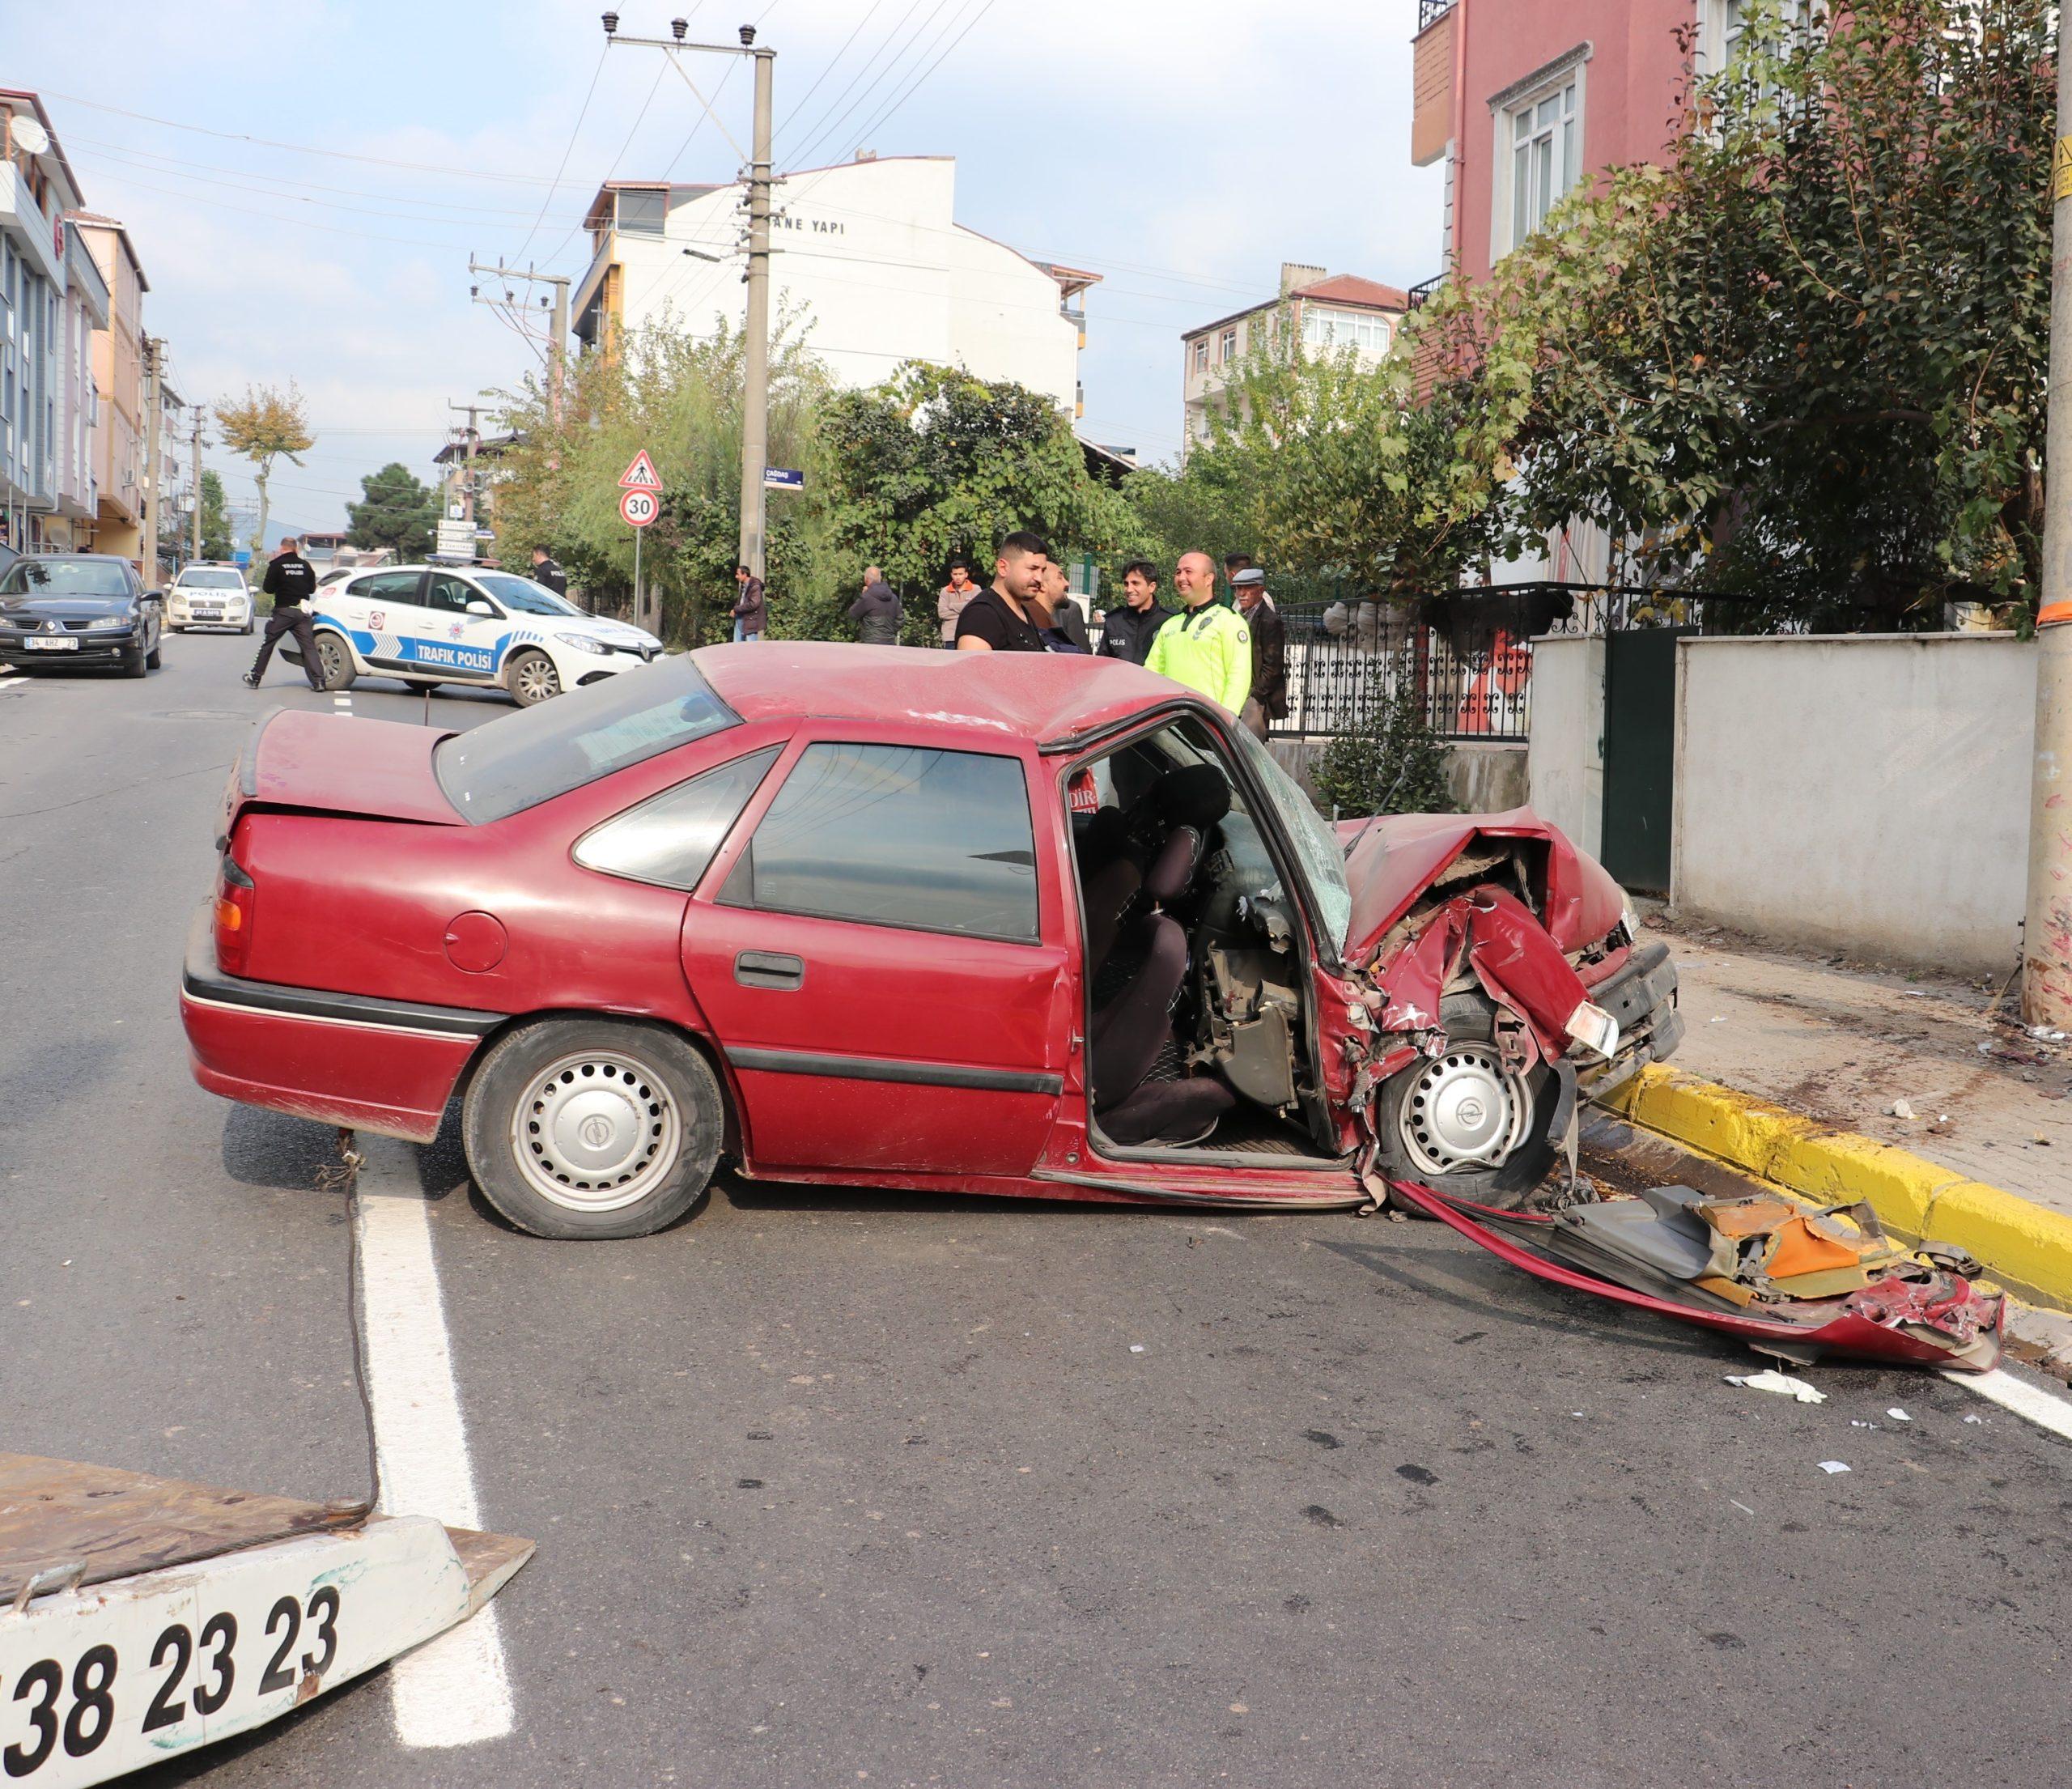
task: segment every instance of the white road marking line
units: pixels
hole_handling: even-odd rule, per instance
[[[2001,1368],[1981,1375],[1947,1370],[1943,1376],[2067,1441],[2072,1441],[2072,1401],[2037,1387]]]
[[[418,1187],[409,1145],[367,1137],[355,1203],[366,1330],[367,1372],[382,1477],[382,1507],[391,1513],[432,1515],[452,1527],[482,1527],[424,1199]],[[397,1660],[389,1672],[396,1734],[407,1748],[450,1748],[499,1738],[512,1732],[516,1716],[495,1603],[473,1617]]]

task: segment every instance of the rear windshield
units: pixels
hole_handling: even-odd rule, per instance
[[[677,656],[571,691],[533,708],[512,713],[443,741],[435,751],[435,772],[448,799],[472,823],[489,823],[741,722],[686,657]]]
[[[124,597],[130,593],[125,567],[121,562],[88,559],[23,558],[18,560],[0,576],[0,596],[30,594],[54,596]]]
[[[244,587],[242,576],[236,571],[223,569],[189,569],[181,572],[176,581],[181,587],[218,589],[240,589]]]

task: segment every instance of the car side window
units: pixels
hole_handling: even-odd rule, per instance
[[[423,605],[438,613],[465,614],[470,601],[488,600],[465,580],[450,573],[433,572],[428,576]]]
[[[352,582],[348,593],[355,599],[384,604],[417,604],[421,574],[414,572],[394,572],[374,574]]]
[[[1024,770],[1019,759],[982,754],[886,745],[818,743],[803,751],[728,877],[720,898],[724,904],[895,927],[1027,942],[1038,938],[1034,842]]]
[[[578,841],[573,854],[576,862],[592,869],[689,892],[693,890],[782,749],[772,746],[700,774],[635,806],[593,829]]]

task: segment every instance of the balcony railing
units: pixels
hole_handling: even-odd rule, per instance
[[[1417,29],[1420,35],[1438,19],[1451,10],[1458,0],[1419,0],[1418,23]]]
[[[1407,295],[1410,308],[1414,310],[1420,308],[1434,296],[1445,283],[1446,276],[1443,273],[1434,276],[1409,288]]]

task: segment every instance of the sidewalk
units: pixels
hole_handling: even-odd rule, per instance
[[[1667,937],[1678,962],[1686,1038],[1668,1068],[1648,1069],[1630,1093],[1615,1098],[1633,1120],[1813,1198],[1838,1202],[1867,1198],[1892,1230],[1967,1247],[2011,1290],[2062,1311],[2072,1309],[2072,1040],[2032,1038],[1997,1000],[2000,988],[1786,950],[1711,928],[1672,925],[1651,913],[1645,927]]]

